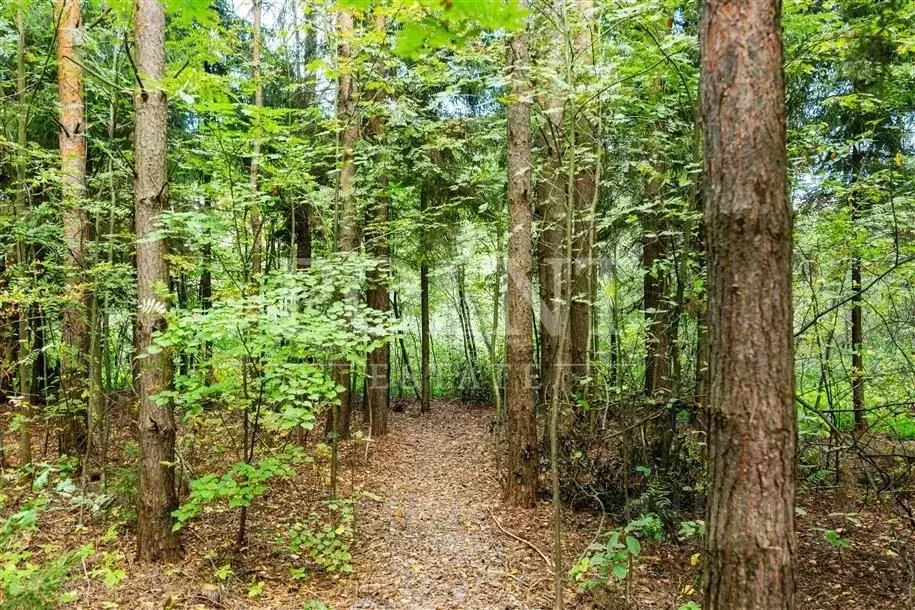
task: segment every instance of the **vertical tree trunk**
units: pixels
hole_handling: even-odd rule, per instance
[[[26,101],[26,68],[25,61],[26,35],[24,9],[20,7],[16,11],[17,41],[17,69],[16,73],[17,111],[17,149],[15,157],[15,168],[17,184],[15,200],[15,211],[17,218],[22,219],[26,214],[27,190],[26,177],[27,117],[28,107]],[[32,334],[30,320],[30,307],[20,303],[18,325],[18,361],[19,393],[21,397],[21,412],[19,459],[21,467],[32,463],[31,423],[32,409],[32,375],[29,363],[32,349]],[[28,264],[27,246],[20,237],[17,241],[16,261],[23,270]]]
[[[643,283],[643,307],[645,318],[645,360],[644,389],[646,398],[656,404],[665,404],[670,397],[672,386],[672,376],[670,355],[671,347],[671,323],[670,306],[667,301],[669,288],[669,273],[667,266],[671,250],[670,238],[664,234],[666,228],[663,210],[657,209],[645,214],[643,221],[642,251]],[[655,200],[654,204],[660,208],[662,199],[659,179],[653,178],[646,189],[646,197]]]
[[[421,359],[420,384],[421,390],[420,413],[428,413],[431,409],[430,335],[429,312],[429,269],[425,247],[426,236],[421,228],[420,235],[420,254],[421,258],[420,267],[420,327]],[[424,184],[420,191],[420,216],[424,219],[428,204],[429,190],[428,185]]]
[[[415,377],[411,366],[405,341],[402,333],[398,340],[400,348],[402,365],[405,369],[416,398],[422,401],[422,398],[420,390],[416,383]],[[393,293],[392,306],[392,310],[394,315],[395,321],[400,321],[400,314],[398,304],[398,299],[396,291]],[[396,403],[392,410],[396,412],[402,412],[404,408]]]
[[[88,359],[90,355],[88,317],[90,296],[85,287],[86,248],[89,237],[89,218],[83,206],[86,193],[86,149],[83,95],[83,80],[79,48],[82,42],[81,11],[81,0],[58,0],[55,11],[59,18],[57,29],[58,89],[60,107],[60,123],[59,144],[61,159],[61,173],[66,274],[66,290],[69,300],[63,313],[62,336],[64,345],[61,354],[61,392],[65,410],[61,428],[60,448],[62,452],[71,455],[81,455],[85,449],[87,412],[85,394]]]
[[[705,215],[709,272],[710,415],[706,609],[794,608],[795,588],[793,576],[796,419],[793,363],[791,257],[792,243],[791,208],[787,197],[786,128],[779,0],[703,0],[701,27],[701,104],[703,120]]]
[[[389,201],[386,178],[379,176],[372,223],[367,228],[365,239],[368,251],[379,261],[380,266],[372,271],[369,276],[366,296],[368,305],[378,311],[387,312],[389,308],[389,297],[387,279],[387,270],[390,262],[387,235],[389,215]],[[380,436],[387,433],[387,422],[390,403],[390,348],[388,343],[367,354],[366,409],[371,421],[371,436]],[[381,138],[384,127],[384,119],[380,113],[376,113],[368,122],[369,137],[374,137],[383,151]],[[383,41],[386,28],[385,15],[380,11],[376,10],[374,17],[375,30],[380,34]],[[385,97],[379,92],[376,96],[376,102],[382,103]]]
[[[569,359],[571,379],[578,392],[585,389],[580,385],[589,375],[589,354],[591,342],[592,295],[592,279],[594,268],[592,253],[594,225],[592,209],[594,204],[598,186],[597,152],[598,148],[597,134],[590,123],[586,107],[578,110],[576,133],[581,142],[582,159],[575,177],[573,204],[575,216],[573,248],[572,285],[572,298],[569,315]],[[576,72],[583,73],[593,68],[594,60],[591,21],[592,0],[578,0],[578,13],[576,17],[576,32],[574,40]]]
[[[867,429],[867,423],[864,402],[864,381],[863,374],[864,370],[862,349],[863,337],[861,255],[855,242],[853,249],[851,263],[851,287],[853,292],[850,311],[852,364],[851,373],[853,410],[855,431],[859,434]],[[859,211],[859,195],[852,192],[851,219],[853,229],[857,229],[857,222]],[[852,151],[852,160],[854,175],[854,181],[857,182],[861,165],[861,155],[856,144]]]
[[[337,117],[342,130],[340,139],[341,155],[339,182],[339,238],[338,243],[340,252],[347,253],[357,250],[359,246],[356,200],[352,191],[356,168],[354,162],[354,148],[359,137],[359,124],[356,109],[356,83],[353,74],[351,40],[354,35],[354,16],[348,9],[341,9],[337,14],[338,63],[342,70],[338,78],[337,99]],[[336,382],[345,389],[340,396],[339,412],[335,422],[337,434],[343,438],[348,438],[352,408],[351,374],[349,363],[340,360],[335,367]],[[357,299],[356,294],[348,294],[345,299]]]
[[[312,251],[311,216],[310,206],[308,203],[300,202],[296,205],[294,213],[295,233],[294,238],[295,242],[296,270],[301,271],[311,268]]]
[[[421,314],[421,413],[428,413],[431,409],[431,383],[430,360],[430,335],[429,312],[429,289],[428,266],[424,261],[420,267]]]
[[[135,95],[135,161],[134,180],[137,282],[136,346],[140,360],[138,384],[140,402],[138,419],[140,451],[137,529],[138,558],[147,561],[165,561],[174,559],[181,553],[178,539],[172,531],[172,511],[177,507],[174,474],[175,421],[171,403],[158,404],[153,397],[160,392],[171,388],[171,355],[165,350],[155,354],[146,352],[155,332],[165,330],[167,303],[160,295],[168,284],[168,272],[165,259],[165,241],[155,237],[159,215],[167,200],[166,165],[167,102],[160,83],[165,76],[165,7],[157,0],[137,0],[135,17],[136,39],[136,64],[142,83]]]
[[[560,302],[560,283],[563,270],[562,241],[564,219],[566,210],[562,180],[561,142],[562,132],[562,114],[561,101],[554,101],[558,107],[547,107],[547,113],[551,133],[545,137],[547,150],[542,179],[538,182],[538,213],[541,226],[537,247],[539,278],[540,322],[540,367],[541,403],[548,404],[553,390],[553,382],[556,378],[563,385],[564,375],[555,376],[553,370],[558,342]]]
[[[263,233],[263,223],[258,192],[258,177],[261,147],[260,136],[260,127],[261,119],[260,112],[263,107],[263,89],[261,75],[262,15],[262,6],[263,0],[253,0],[252,47],[252,78],[255,86],[254,103],[255,108],[254,121],[254,134],[252,154],[250,165],[249,183],[252,200],[251,215],[250,220],[252,237],[251,250],[251,266],[252,280],[256,280],[262,269]]]
[[[508,277],[506,299],[506,468],[502,501],[514,506],[533,506],[536,500],[539,460],[534,396],[531,380],[531,371],[533,358],[531,284],[532,262],[531,159],[531,120],[529,75],[530,57],[526,32],[518,32],[508,41],[507,50],[510,101],[506,107],[507,123],[507,149],[508,208],[510,228],[508,240]]]

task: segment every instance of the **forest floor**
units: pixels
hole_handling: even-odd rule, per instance
[[[307,560],[277,546],[276,533],[294,515],[306,513],[326,482],[319,466],[304,468],[298,480],[276,487],[256,501],[249,515],[247,547],[240,552],[232,550],[238,511],[223,509],[209,512],[184,530],[185,557],[181,562],[160,568],[135,562],[131,526],[102,519],[76,528],[71,515],[60,511],[41,530],[35,545],[51,543],[62,549],[93,541],[96,552],[84,565],[85,580],[74,583],[75,608],[268,608],[290,610],[329,608],[418,609],[531,609],[552,607],[552,574],[548,562],[552,538],[551,506],[545,498],[533,509],[509,510],[501,507],[489,409],[445,400],[433,402],[433,413],[420,417],[411,401],[405,413],[392,413],[390,435],[379,441],[355,440],[346,444],[340,471],[340,490],[356,499],[352,574],[338,579],[316,573],[297,581],[289,573]],[[853,513],[836,511],[830,495],[801,493],[798,521],[798,608],[912,608],[913,571],[909,549],[914,546],[911,530],[889,507],[873,502]],[[626,583],[604,587],[598,595],[566,589],[567,608],[617,608],[676,609],[690,601],[701,601],[699,542],[646,543]],[[564,572],[599,532],[619,525],[593,512],[564,510]],[[116,587],[106,588],[95,574],[106,557],[114,557],[113,567],[124,572]],[[836,547],[823,540],[825,530],[835,530],[848,547]]]

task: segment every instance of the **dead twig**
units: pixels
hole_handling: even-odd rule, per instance
[[[526,545],[538,553],[552,571],[553,569],[553,564],[544,552],[531,542],[505,529],[496,518],[492,511],[487,511],[501,532],[515,540]]]

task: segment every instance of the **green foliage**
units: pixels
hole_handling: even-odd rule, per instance
[[[298,463],[303,459],[300,451],[291,450],[277,456],[270,456],[259,459],[256,463],[238,462],[227,472],[222,475],[208,474],[190,482],[190,495],[187,501],[172,514],[177,519],[172,529],[179,530],[190,520],[198,516],[207,505],[225,500],[230,508],[248,507],[254,499],[267,491],[268,483],[275,478],[293,476],[295,472],[291,465]]]
[[[635,561],[642,553],[642,541],[656,541],[662,539],[662,523],[656,515],[648,513],[642,515],[624,527],[611,530],[606,534],[606,541],[602,543],[593,543],[587,548],[590,553],[582,556],[571,569],[569,573],[582,590],[591,590],[598,586],[624,580],[629,574]]]
[[[40,610],[54,607],[61,603],[72,600],[70,594],[63,590],[79,563],[92,553],[92,547],[87,545],[75,550],[62,552],[55,549],[46,549],[42,552],[36,552],[30,536],[37,530],[39,516],[47,507],[50,497],[45,493],[40,493],[36,499],[26,504],[18,511],[0,520],[0,608],[16,609],[21,608]]]
[[[319,569],[336,576],[353,572],[351,549],[354,537],[354,516],[355,504],[352,500],[340,499],[323,503],[321,512],[313,511],[306,522],[297,522],[288,526],[282,537],[284,546],[290,553],[297,554],[305,551]]]

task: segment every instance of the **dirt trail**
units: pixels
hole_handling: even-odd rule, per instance
[[[490,411],[454,403],[437,403],[431,415],[419,417],[416,413],[392,414],[391,433],[381,442],[373,443],[368,465],[357,468],[356,484],[378,496],[380,500],[363,499],[358,515],[358,545],[355,551],[355,576],[341,592],[335,607],[364,608],[538,608],[551,606],[551,574],[545,562],[534,550],[501,532],[494,519],[514,534],[512,522],[521,519],[524,537],[548,537],[549,525],[541,507],[527,511],[507,512],[502,508],[488,429]],[[539,547],[549,554],[549,546]]]

